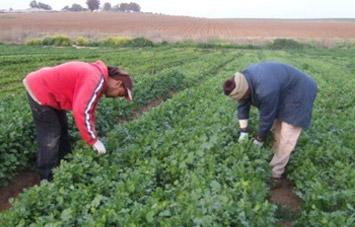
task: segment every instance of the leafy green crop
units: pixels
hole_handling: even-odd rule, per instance
[[[235,59],[213,78],[204,80],[200,85],[179,93],[172,99],[168,100],[158,107],[153,109],[138,119],[122,125],[116,125],[107,135],[108,149],[112,152],[108,155],[98,158],[83,147],[78,148],[70,162],[63,162],[55,173],[54,182],[50,184],[45,183],[26,192],[8,213],[3,214],[3,224],[8,225],[48,224],[67,225],[133,225],[137,226],[148,225],[162,225],[166,226],[177,225],[244,225],[271,226],[274,222],[273,213],[275,208],[267,201],[268,189],[266,182],[270,171],[267,160],[268,153],[249,144],[245,148],[236,143],[237,130],[233,124],[233,105],[221,93],[220,86],[225,75],[233,72],[237,59]],[[26,214],[21,210],[29,210]]]
[[[0,215],[0,226],[42,226],[46,225],[63,226],[276,226],[277,207],[268,202],[270,170],[268,166],[272,153],[268,145],[263,149],[255,149],[250,143],[236,144],[238,134],[237,123],[234,118],[235,104],[224,96],[222,90],[223,80],[247,65],[265,60],[275,60],[291,64],[310,74],[318,83],[319,93],[315,104],[311,129],[304,131],[288,166],[288,177],[295,186],[295,192],[303,200],[302,213],[297,215],[296,226],[355,226],[355,163],[354,154],[355,140],[354,51],[345,49],[287,48],[282,50],[221,48],[214,46],[201,48],[163,46],[150,48],[101,48],[86,50],[25,47],[0,45],[1,72],[0,79],[1,96],[0,111],[0,128],[0,177],[2,184],[13,175],[19,167],[26,166],[34,152],[32,119],[26,104],[21,95],[8,95],[22,90],[20,82],[26,72],[45,65],[52,65],[72,59],[91,60],[99,58],[116,65],[120,65],[133,74],[135,82],[134,102],[103,100],[99,105],[97,116],[99,131],[110,153],[99,158],[82,141],[76,144],[74,153],[56,169],[53,183],[43,182],[21,194],[19,198],[13,201],[13,207]],[[153,103],[162,103],[136,119],[132,114]],[[257,118],[253,108],[252,129]]]
[[[138,65],[135,69],[130,70],[135,78],[134,101],[128,104],[124,101],[102,100],[98,109],[97,126],[101,136],[105,135],[105,132],[120,120],[131,118],[132,113],[147,105],[151,102],[157,100],[164,100],[168,98],[175,92],[192,85],[192,79],[197,73],[206,72],[202,75],[213,75],[208,70],[216,68],[216,64],[220,64],[230,60],[233,54],[224,55],[220,52],[198,51],[182,50],[180,54],[164,48],[161,49],[150,50],[146,53],[139,56],[143,59],[136,59],[135,52],[133,49],[133,54],[128,54],[124,51],[117,56],[113,55],[109,50],[109,56],[103,56],[103,59],[107,58],[107,62],[115,62],[124,64],[123,67],[130,69],[132,63],[126,59],[124,60],[123,56],[129,57],[138,64],[141,61],[145,62],[147,57],[159,60],[153,67],[151,63],[142,66]],[[0,185],[5,185],[12,176],[20,169],[26,167],[29,163],[33,163],[34,155],[36,148],[34,140],[35,136],[31,113],[27,103],[27,98],[22,92],[18,95],[5,95],[0,104],[0,109],[2,109],[0,116],[1,122],[8,122],[0,127],[0,138],[5,142],[0,145]],[[189,70],[194,69],[195,73],[191,73],[192,77],[186,78],[178,70],[182,68],[182,64],[185,70]],[[80,139],[78,133],[75,129],[73,132],[75,142]],[[197,70],[195,68],[200,65],[205,65],[205,67]],[[147,74],[159,69],[159,73]],[[21,88],[23,90],[21,82],[17,82]],[[70,118],[71,125],[73,125],[72,119]],[[193,63],[188,61],[194,59]],[[30,58],[27,55],[24,59]],[[36,58],[32,60],[36,63]],[[8,71],[8,73],[13,73],[13,71]]]

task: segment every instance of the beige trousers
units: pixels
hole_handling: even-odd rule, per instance
[[[277,120],[275,120],[273,125],[272,130],[274,136],[274,140],[273,147],[274,155],[269,165],[272,167],[272,178],[280,178],[284,172],[290,156],[296,145],[299,137],[302,131],[302,128]]]

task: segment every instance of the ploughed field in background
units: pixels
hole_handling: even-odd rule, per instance
[[[179,41],[186,40],[203,41],[220,40],[237,43],[250,44],[262,43],[277,38],[290,38],[302,41],[315,41],[330,47],[333,43],[355,40],[355,20],[349,19],[299,20],[264,19],[215,19],[199,18],[180,16],[171,16],[147,13],[114,13],[102,12],[98,13],[82,12],[73,13],[73,12],[38,12],[36,13],[0,13],[0,42],[5,42],[20,43],[32,38],[36,38],[54,34],[63,34],[71,36],[83,35],[92,38],[99,38],[107,36],[118,35],[132,37],[144,37],[156,41]]]

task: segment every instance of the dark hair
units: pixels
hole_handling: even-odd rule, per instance
[[[231,76],[233,77],[229,79],[224,82],[224,87],[223,85],[224,93],[224,94],[228,96],[235,88],[236,86],[234,79],[234,76]]]
[[[130,90],[132,91],[133,84],[129,74],[126,72],[117,67],[109,66],[107,68],[109,77],[110,77],[113,79],[122,81],[125,88]]]

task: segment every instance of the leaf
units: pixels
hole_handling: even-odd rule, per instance
[[[152,223],[154,220],[154,213],[155,215],[154,211],[149,211],[146,215],[146,221],[147,219],[148,223]]]
[[[213,180],[210,184],[211,187],[213,191],[220,191],[221,190],[221,186],[217,181]]]
[[[170,210],[165,210],[161,212],[160,211],[159,216],[163,217],[167,217],[171,216],[171,214]]]
[[[70,221],[71,218],[72,220],[72,216],[73,212],[71,208],[69,208],[65,209],[61,214],[61,217],[62,221]]]

